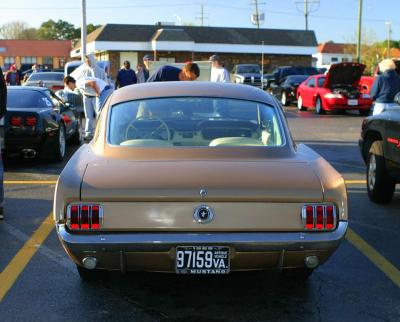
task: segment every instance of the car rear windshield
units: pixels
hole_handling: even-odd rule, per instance
[[[255,65],[247,65],[245,66],[238,66],[237,71],[239,73],[260,73],[260,67]]]
[[[32,73],[29,79],[29,81],[41,81],[39,80],[48,81],[59,81],[63,82],[64,74],[62,73],[58,73],[45,72],[41,73]]]
[[[166,98],[138,100],[121,103],[112,107],[109,124],[108,135],[109,143],[113,145],[140,147],[164,146],[165,147],[182,146],[186,147],[223,146],[263,146],[276,147],[284,144],[284,136],[278,114],[273,106],[251,101],[224,98],[184,97]]]
[[[38,91],[32,90],[15,90],[9,89],[7,95],[7,107],[12,108],[47,108],[52,107],[52,104],[48,97],[42,93]]]

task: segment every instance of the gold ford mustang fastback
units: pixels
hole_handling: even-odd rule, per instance
[[[128,86],[114,92],[102,109],[93,139],[90,144],[83,145],[72,157],[60,175],[55,191],[54,214],[58,236],[65,250],[75,263],[82,278],[90,279],[107,270],[129,271],[134,270],[169,272],[180,274],[226,274],[230,271],[276,269],[306,277],[319,265],[327,260],[343,239],[348,225],[347,195],[343,178],[319,155],[305,145],[296,145],[292,139],[282,109],[272,96],[256,88],[244,85],[192,82],[163,82]]]

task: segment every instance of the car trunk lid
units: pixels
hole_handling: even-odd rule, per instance
[[[219,161],[213,160],[191,161],[125,161],[111,160],[88,164],[81,186],[81,200],[86,201],[211,201],[236,202],[295,202],[299,201],[318,202],[324,200],[320,181],[307,162],[274,160],[268,161]],[[200,189],[206,189],[207,193],[205,197],[200,196]]]

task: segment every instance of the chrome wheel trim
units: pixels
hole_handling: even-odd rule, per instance
[[[66,148],[65,132],[64,127],[61,123],[59,130],[59,151],[61,156],[64,157]]]
[[[299,96],[297,102],[297,106],[300,111],[302,108],[302,100],[301,96]]]
[[[316,110],[319,114],[321,111],[321,102],[319,98],[317,98],[316,103]]]
[[[282,92],[281,99],[281,101],[282,105],[286,105],[286,101],[287,101],[285,92]]]
[[[374,154],[371,154],[369,159],[368,170],[368,187],[370,191],[373,190],[376,182],[376,158]]]

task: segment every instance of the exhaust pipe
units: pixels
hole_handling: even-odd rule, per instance
[[[319,258],[316,256],[307,256],[306,258],[305,256],[304,262],[307,268],[313,269],[317,267],[319,264]]]
[[[22,156],[26,159],[32,159],[36,157],[37,152],[35,150],[31,149],[23,149],[22,152]]]
[[[97,258],[89,256],[90,257],[85,257],[82,261],[83,266],[87,269],[92,270],[96,268],[97,264]]]

